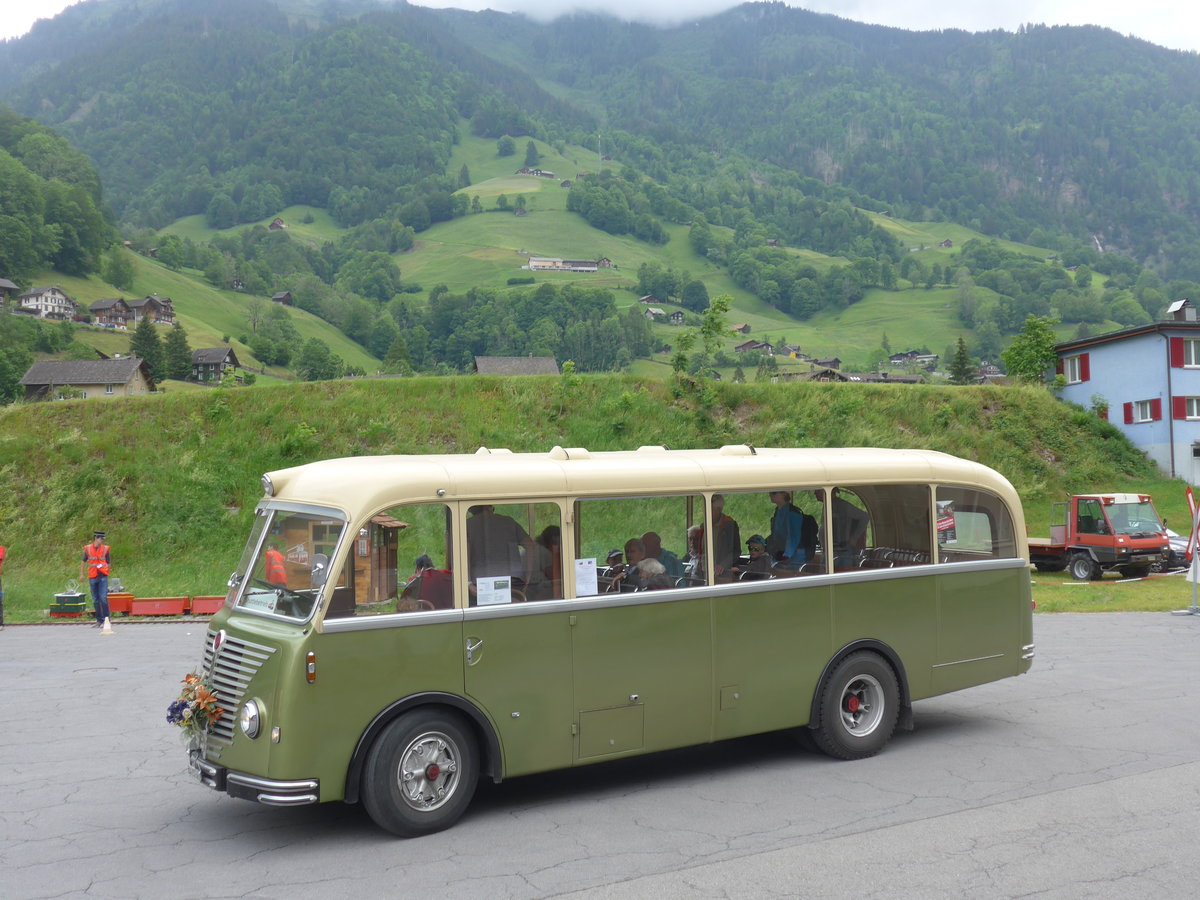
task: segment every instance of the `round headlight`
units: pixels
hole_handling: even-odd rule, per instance
[[[256,738],[260,732],[261,717],[258,703],[254,700],[249,700],[242,707],[239,721],[241,729],[246,736],[252,739]]]

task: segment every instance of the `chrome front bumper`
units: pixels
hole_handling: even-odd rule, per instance
[[[191,751],[188,764],[200,782],[214,790],[227,793],[231,796],[273,806],[294,806],[319,803],[319,781],[315,779],[284,781],[263,778],[232,771],[203,759],[197,751]]]

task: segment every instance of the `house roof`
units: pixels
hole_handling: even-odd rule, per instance
[[[17,290],[19,286],[7,279],[0,278],[0,290]]]
[[[25,386],[99,384],[127,384],[139,369],[143,370],[143,375],[152,386],[153,382],[143,360],[136,357],[125,357],[118,359],[94,360],[47,360],[35,362],[18,383]]]
[[[235,367],[239,364],[232,348],[228,347],[220,347],[218,348],[202,348],[193,350],[192,357],[192,365],[212,365],[229,361]]]
[[[123,298],[109,298],[95,301],[89,305],[89,311],[95,311],[109,309],[119,305],[128,307]]]
[[[35,287],[19,295],[19,299],[24,299],[36,297],[53,292],[61,294],[69,300],[73,301],[60,287],[56,286]]]
[[[554,357],[499,357],[475,356],[475,369],[478,374],[487,375],[514,375],[559,374],[558,365]]]
[[[1146,325],[1136,326],[1112,332],[1064,342],[1054,345],[1055,352],[1061,354],[1083,349],[1092,346],[1123,340],[1127,338],[1149,334],[1163,334],[1167,332],[1191,332],[1200,333],[1200,321],[1161,321]]]
[[[160,297],[156,295],[147,295],[146,297],[136,300],[130,300],[125,303],[131,308],[139,308],[152,303],[164,309],[170,309],[173,305],[171,299]]]

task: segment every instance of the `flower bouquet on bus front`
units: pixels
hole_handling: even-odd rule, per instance
[[[183,687],[179,697],[169,705],[166,718],[168,723],[179,726],[190,739],[207,733],[225,711],[218,704],[218,698],[213,690],[202,677],[194,672],[186,674],[182,682]]]

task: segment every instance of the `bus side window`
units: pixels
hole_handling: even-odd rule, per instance
[[[480,503],[469,506],[466,526],[470,606],[559,599],[563,597],[560,509],[555,503],[503,504]]]
[[[931,542],[930,491],[926,485],[861,485],[852,488],[865,508],[871,511],[870,530],[858,566],[860,568],[890,568],[900,566],[929,564],[933,559]]]
[[[586,596],[596,593],[642,591],[707,584],[705,558],[695,552],[705,544],[694,529],[689,542],[689,529],[704,524],[705,499],[699,495],[611,498],[576,501],[577,596]],[[595,585],[579,575],[595,566]],[[620,551],[619,560],[613,551]]]
[[[449,527],[449,509],[443,504],[411,504],[376,512],[356,534],[326,618],[345,616],[359,617],[397,613],[413,613],[454,607],[453,555]]]
[[[999,498],[987,492],[939,485],[936,496],[939,562],[959,562],[997,558],[1012,558],[1018,556],[1012,520],[1008,510]]]

